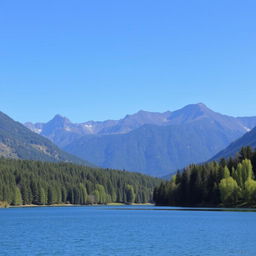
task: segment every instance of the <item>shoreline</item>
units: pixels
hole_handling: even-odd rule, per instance
[[[139,204],[135,203],[131,204],[119,203],[110,203],[106,204],[90,204],[86,205],[70,204],[62,204],[42,205],[36,205],[32,204],[28,205],[10,205],[7,207],[0,207],[0,209],[17,208],[26,208],[47,207],[85,207],[106,206],[148,206],[155,207],[156,210],[161,210],[180,211],[234,211],[232,212],[241,211],[247,212],[248,211],[256,212],[256,207],[230,207],[210,206],[206,207],[198,206],[194,207],[190,206],[164,206],[156,205],[149,203]],[[167,209],[163,209],[163,207],[165,208]]]
[[[43,205],[37,205],[33,204],[25,205],[10,205],[7,207],[0,207],[0,209],[15,208],[26,208],[43,207],[83,207],[100,206],[147,206],[145,205],[151,206],[155,206],[154,204],[148,203],[135,203],[131,204],[119,203],[109,203],[107,204],[89,204],[85,205],[73,204],[61,204]]]

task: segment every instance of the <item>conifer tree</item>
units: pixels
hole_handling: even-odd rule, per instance
[[[23,201],[22,203],[22,198],[20,190],[18,187],[15,187],[15,196],[14,200],[13,205],[22,205]]]

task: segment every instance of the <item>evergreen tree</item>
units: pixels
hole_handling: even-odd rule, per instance
[[[135,195],[136,197],[134,190],[133,186],[132,186],[128,184],[127,186],[126,184],[126,191],[125,189],[126,193],[126,203],[132,204],[133,202],[134,204],[135,199]]]
[[[79,187],[80,191],[80,201],[79,203],[83,205],[85,205],[87,202],[87,198],[88,196],[87,191],[84,185],[80,183]]]
[[[14,200],[12,204],[15,205],[22,205],[23,201],[22,203],[22,198],[20,190],[18,187],[15,187],[15,196]]]
[[[38,204],[41,205],[46,205],[48,203],[48,199],[46,195],[45,191],[43,187],[40,187],[39,192],[39,197]]]
[[[126,202],[126,194],[125,192],[126,184],[131,184],[134,192],[140,191],[138,201],[146,200],[152,202],[152,198],[153,190],[156,185],[160,184],[160,180],[155,178],[146,176],[138,173],[131,173],[123,171],[113,170],[107,170],[76,165],[68,163],[51,163],[25,160],[3,159],[0,159],[0,201],[6,201],[7,203],[16,205],[23,204],[34,204],[38,205],[67,203],[78,204],[96,203],[105,204],[109,202]]]
[[[213,162],[197,165],[193,165],[189,166],[182,171],[178,171],[174,179],[167,182],[163,182],[154,189],[153,199],[157,205],[204,206],[217,206],[221,204],[221,206],[249,206],[254,207],[256,204],[256,182],[255,178],[256,164],[256,150],[253,152],[251,148],[246,147],[241,149],[240,154],[233,158],[229,158],[228,160],[223,159],[219,162]]]

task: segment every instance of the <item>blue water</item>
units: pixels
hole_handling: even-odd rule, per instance
[[[184,256],[256,256],[256,212],[239,212],[176,210],[172,208],[161,208],[145,206],[141,207],[134,206],[99,206],[97,207],[53,207],[19,208],[0,209],[0,255],[112,255],[130,255],[134,256],[145,255],[155,256],[159,255]]]

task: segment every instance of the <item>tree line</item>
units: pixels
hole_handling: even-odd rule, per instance
[[[243,147],[235,157],[227,159],[222,159],[218,162],[215,161],[197,165],[191,165],[181,171],[178,171],[176,175],[172,176],[171,180],[167,182],[163,182],[155,188],[153,197],[156,205],[183,206],[213,206],[236,207],[256,207],[256,150],[253,151],[251,147]]]
[[[140,174],[123,171],[95,168],[76,165],[69,163],[54,163],[26,160],[19,160],[0,158],[0,202],[4,202],[13,205],[28,205],[32,204],[39,205],[68,204],[77,204],[81,205],[92,204],[104,204],[112,202],[123,203],[143,203],[152,202],[153,190],[156,185],[160,184],[160,180],[155,178]]]

